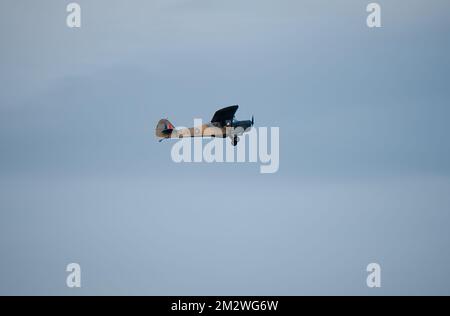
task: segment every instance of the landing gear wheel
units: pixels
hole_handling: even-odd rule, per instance
[[[238,136],[234,136],[231,141],[231,144],[234,146],[236,146],[239,141],[239,137]]]

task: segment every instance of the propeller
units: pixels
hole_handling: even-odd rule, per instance
[[[251,125],[253,126],[254,124],[254,116],[252,115]]]

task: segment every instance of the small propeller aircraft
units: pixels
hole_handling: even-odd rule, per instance
[[[235,114],[239,106],[238,105],[234,105],[216,111],[210,123],[204,124],[200,126],[190,128],[176,129],[173,124],[166,119],[161,119],[156,126],[155,134],[159,138],[159,142],[165,139],[173,138],[194,137],[230,137],[232,146],[236,146],[239,140],[239,136],[243,135],[243,133],[248,131],[254,124],[254,120],[253,115],[251,120],[244,120],[240,121],[235,119]]]

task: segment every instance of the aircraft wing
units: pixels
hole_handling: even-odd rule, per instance
[[[233,119],[236,112],[238,108],[238,105],[233,105],[216,111],[212,119],[211,118],[211,123],[219,123],[223,124],[225,121]]]

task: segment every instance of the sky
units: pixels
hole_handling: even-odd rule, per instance
[[[449,99],[450,66],[449,3],[445,0],[380,1],[382,28],[367,28],[367,1],[229,0],[76,1],[81,5],[81,28],[66,27],[66,1],[44,0],[37,2],[5,0],[0,5],[0,294],[122,295],[387,295],[450,294],[449,254],[450,188]],[[238,120],[254,116],[256,127],[280,127],[280,169],[274,174],[260,174],[258,163],[173,163],[170,153],[174,142],[157,142],[153,133],[159,118],[168,118],[174,125],[189,126],[195,117],[208,121],[217,109],[239,103]],[[82,270],[82,287],[75,289],[66,287],[66,264],[78,262]],[[382,288],[368,288],[366,266],[373,261],[381,264]]]

